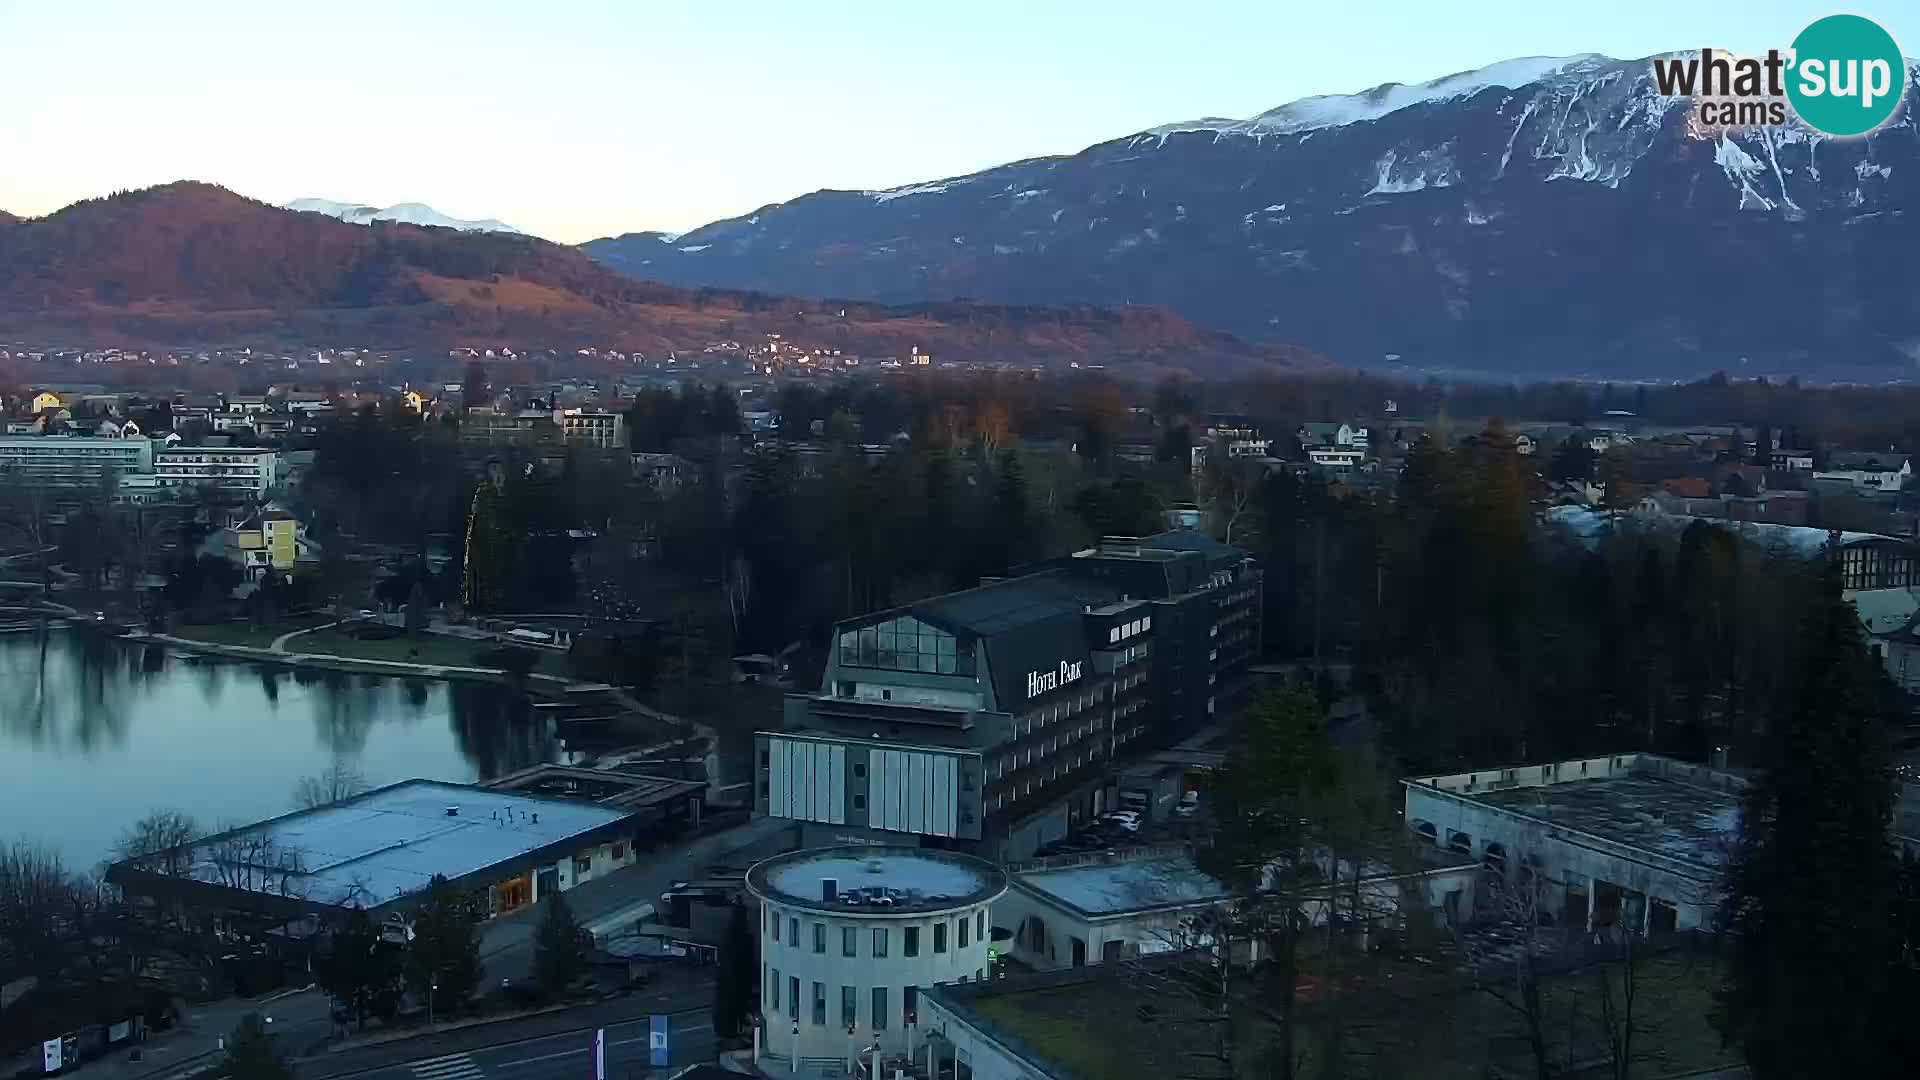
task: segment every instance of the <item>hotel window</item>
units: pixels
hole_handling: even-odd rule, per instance
[[[778,969],[770,969],[769,1007],[777,1014],[780,1005],[780,995],[781,977]]]
[[[1120,639],[1120,629],[1115,627],[1110,630],[1110,635],[1109,639],[1110,643],[1117,643]]]
[[[781,919],[776,915],[771,917],[770,941],[777,943],[781,940],[780,930],[781,924]]]
[[[788,982],[788,1009],[789,1017],[796,1022],[799,1018],[800,980],[795,976],[790,976]]]
[[[616,861],[624,860],[627,853],[627,845],[623,842],[617,842],[612,845],[611,857]]]
[[[888,930],[884,928],[874,928],[872,932],[872,955],[876,958],[884,958],[888,956],[889,945],[888,938]]]
[[[865,809],[866,805],[866,798],[864,794],[855,793],[852,797],[852,804],[854,809],[858,810]]]
[[[824,954],[826,950],[826,927],[824,923],[817,922],[812,924],[813,934],[813,952],[817,954]]]
[[[986,918],[986,912],[982,910],[976,914],[976,920],[977,934],[984,941],[987,932],[985,924]]]
[[[957,922],[957,947],[961,949],[968,947],[970,926],[969,920],[963,915]]]
[[[916,1020],[918,987],[909,985],[903,988],[903,1005],[906,1021],[911,1024]]]
[[[933,953],[940,954],[947,952],[947,924],[943,921],[933,923]]]
[[[813,996],[812,1003],[812,1023],[817,1026],[825,1026],[827,1022],[827,1002],[825,984],[816,981],[812,983]]]
[[[574,873],[577,875],[587,874],[591,872],[591,856],[576,856],[574,859]]]
[[[903,955],[907,957],[916,957],[919,953],[920,926],[908,926],[903,929],[904,942],[903,947]]]
[[[871,1023],[876,1032],[885,1030],[888,1025],[887,1007],[888,991],[886,987],[873,987],[872,992],[872,1010]]]
[[[790,945],[796,948],[800,946],[801,941],[797,917],[790,917],[788,921],[789,932],[788,939]]]
[[[855,957],[857,953],[857,928],[845,925],[842,929],[842,953],[844,957]]]
[[[842,1024],[852,1028],[857,1022],[857,988],[843,985],[841,999],[841,1013],[840,1020]]]

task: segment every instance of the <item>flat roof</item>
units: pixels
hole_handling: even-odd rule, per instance
[[[1732,794],[1663,777],[1627,775],[1481,793],[1477,799],[1505,810],[1561,825],[1630,847],[1701,865],[1717,864],[1728,839],[1739,832],[1740,799]]]
[[[638,809],[701,795],[707,786],[704,781],[664,777],[619,769],[599,769],[550,764],[541,764],[486,782],[487,788],[532,794],[554,799],[577,800],[608,807]]]
[[[995,899],[1007,889],[1007,874],[990,862],[957,852],[913,847],[845,845],[785,853],[751,866],[746,879],[749,890],[759,897],[779,903],[839,913],[880,915],[913,913],[967,906]],[[847,902],[847,894],[876,896],[883,891],[891,903]],[[839,900],[825,901],[824,884],[833,880]]]
[[[1741,798],[1748,781],[1737,775],[1656,755],[1633,753],[1506,769],[1491,769],[1403,780],[1408,791],[1428,791],[1484,805],[1555,828],[1585,835],[1629,852],[1669,859],[1687,866],[1711,870],[1723,863],[1728,845],[1739,830]]]
[[[1032,870],[1014,874],[1014,882],[1021,888],[1090,918],[1110,917],[1165,908],[1215,902],[1232,896],[1228,888],[1200,871],[1188,854],[1170,854],[1154,858],[1091,862],[1072,866]]]
[[[281,853],[298,855],[298,864],[283,891],[276,871],[259,873],[261,889],[238,885],[245,891],[273,891],[319,905],[342,906],[358,903],[370,908],[424,890],[436,874],[455,880],[626,820],[629,812],[589,803],[532,797],[495,789],[417,779],[397,783],[338,803],[275,818],[223,834],[197,846],[191,878],[207,884],[236,887],[236,876],[224,862],[234,857],[235,839],[269,838]]]

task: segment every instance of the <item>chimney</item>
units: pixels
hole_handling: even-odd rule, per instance
[[[838,884],[836,878],[823,878],[822,883],[822,898],[825,903],[832,903],[838,898]]]
[[[450,805],[445,807],[445,815],[448,817],[457,817],[459,813],[459,807],[456,805]]]

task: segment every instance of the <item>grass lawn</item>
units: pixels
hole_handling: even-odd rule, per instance
[[[332,622],[338,617],[324,612],[281,618],[257,627],[249,619],[202,625],[179,625],[173,631],[174,636],[213,644],[232,645],[266,648],[280,635]]]
[[[1327,1075],[1323,1055],[1338,1054],[1335,1074],[1347,1077],[1483,1080],[1490,1075],[1531,1076],[1534,1070],[1520,1014],[1438,970],[1394,962],[1378,966],[1364,961],[1348,969],[1347,990],[1302,1003],[1294,1053],[1304,1075]],[[1021,986],[1018,980],[994,984],[995,991],[970,997],[966,1005],[1001,1035],[1010,1037],[1056,1068],[1083,1080],[1214,1075],[1219,1027],[1209,1021],[1201,1000],[1137,969],[1122,968],[1111,977],[1062,985]],[[1708,955],[1679,950],[1639,960],[1634,1042],[1634,1074],[1660,1078],[1734,1063],[1707,1019],[1719,974]],[[1592,967],[1543,979],[1543,1026],[1553,1064],[1591,1067],[1605,1057],[1606,1045],[1598,1023],[1601,977]],[[1243,983],[1235,1004],[1235,1076],[1268,1076],[1275,1031],[1254,988]],[[1341,1032],[1338,1047],[1329,1045],[1336,1028]],[[1614,993],[1619,993],[1618,970],[1613,969]]]
[[[425,633],[403,634],[390,638],[360,638],[348,633],[346,627],[334,627],[303,634],[290,640],[285,647],[292,652],[333,655],[364,659],[446,666],[474,667],[483,665],[477,656],[493,647],[445,635]],[[566,655],[542,651],[533,671],[537,673],[569,676],[570,669]]]

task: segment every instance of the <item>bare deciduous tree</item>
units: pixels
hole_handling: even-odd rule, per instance
[[[1551,1080],[1554,1073],[1546,1034],[1539,965],[1547,945],[1539,934],[1547,881],[1536,871],[1530,848],[1521,847],[1517,853],[1517,862],[1502,875],[1489,877],[1497,923],[1471,936],[1456,928],[1474,987],[1513,1012],[1519,1019],[1540,1080]]]
[[[303,898],[302,877],[306,870],[303,855],[299,850],[282,845],[271,832],[250,828],[227,829],[199,846],[205,856],[211,881],[229,888],[291,898]]]
[[[343,763],[337,761],[323,773],[302,778],[296,786],[294,799],[295,809],[312,809],[332,804],[366,792],[370,786],[362,774]]]
[[[177,810],[162,809],[151,812],[124,830],[115,849],[120,858],[142,870],[171,877],[184,877],[190,873],[193,860],[193,843],[205,834],[191,815]]]
[[[59,854],[51,848],[22,842],[0,850],[0,938],[20,970],[48,980],[58,975],[68,958],[62,931],[69,913],[71,881]]]

